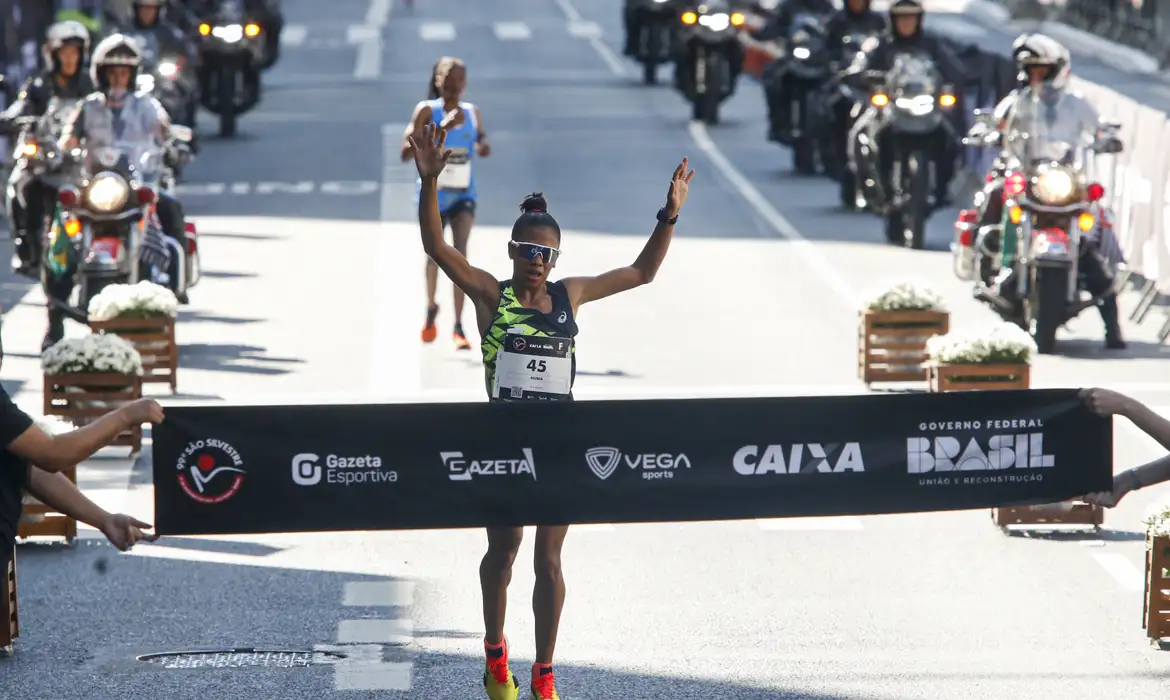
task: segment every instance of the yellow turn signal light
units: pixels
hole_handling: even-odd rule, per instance
[[[885,107],[889,102],[888,96],[884,94],[879,93],[875,94],[871,97],[871,101],[874,106],[881,107]]]
[[[70,219],[65,222],[65,230],[67,235],[72,238],[77,236],[81,230],[81,226],[80,222],[74,219]]]
[[[1095,225],[1095,218],[1093,214],[1087,212],[1081,214],[1078,219],[1078,226],[1082,232],[1091,232]]]
[[[1023,213],[1021,207],[1012,207],[1009,212],[1009,217],[1012,224],[1019,224],[1022,218]]]
[[[697,21],[697,14],[693,12],[688,11],[683,13],[681,17],[683,23],[689,25],[694,25]]]
[[[245,32],[246,36],[251,37],[257,37],[260,33],[261,29],[259,25],[253,24],[247,24],[245,27]]]
[[[942,94],[939,99],[940,105],[944,107],[953,107],[956,103],[956,99],[954,95],[946,94]]]
[[[732,25],[737,27],[742,26],[745,22],[745,16],[741,13],[737,12],[731,14],[730,21]]]
[[[211,32],[211,25],[204,23],[199,25],[199,33],[203,36],[208,36]]]
[[[38,152],[38,147],[36,143],[30,143],[32,142],[24,144],[22,148],[22,155],[29,157],[35,156]]]

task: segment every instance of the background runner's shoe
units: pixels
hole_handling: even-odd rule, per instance
[[[421,340],[425,343],[431,343],[435,341],[437,337],[437,328],[435,323],[439,308],[437,305],[428,309],[425,325],[421,333]]]
[[[487,656],[483,680],[485,689],[490,700],[518,700],[519,692],[518,681],[510,670],[508,662],[507,643],[506,639],[499,649],[484,649]]]
[[[453,334],[453,339],[457,349],[460,350],[469,350],[471,346],[463,331],[461,324],[455,327]]]
[[[536,677],[530,687],[530,700],[561,700],[555,688],[555,677],[550,668]]]

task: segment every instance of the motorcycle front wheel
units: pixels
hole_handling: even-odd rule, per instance
[[[644,29],[645,37],[643,67],[643,82],[647,85],[657,85],[659,56],[661,49],[661,30],[655,26]]]
[[[237,116],[235,108],[236,80],[238,70],[233,66],[229,65],[222,67],[218,74],[217,91],[220,121],[220,136],[224,138],[230,138],[235,136],[237,129]]]
[[[1029,298],[1028,318],[1031,326],[1030,331],[1037,346],[1038,353],[1051,355],[1055,350],[1057,329],[1065,322],[1066,295],[1069,271],[1063,267],[1042,268],[1034,268],[1031,293]]]
[[[922,250],[924,246],[929,190],[929,164],[922,152],[916,151],[911,153],[907,159],[905,172],[906,187],[903,191],[908,200],[904,217],[905,228],[902,239],[905,246],[915,250]]]

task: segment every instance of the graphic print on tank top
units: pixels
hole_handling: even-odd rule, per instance
[[[546,283],[546,288],[552,300],[552,310],[548,313],[520,305],[510,281],[500,282],[500,300],[492,325],[484,335],[481,345],[487,391],[491,401],[571,400],[576,371],[575,340],[578,330],[564,282]]]

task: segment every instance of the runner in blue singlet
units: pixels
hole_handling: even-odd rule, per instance
[[[484,132],[480,110],[471,103],[460,100],[467,83],[466,67],[459,58],[445,57],[438,59],[433,69],[427,100],[418,103],[405,133],[402,149],[404,163],[414,157],[409,138],[427,123],[446,131],[446,143],[453,153],[439,181],[438,196],[443,228],[451,227],[454,248],[466,257],[469,236],[474,222],[477,198],[474,162],[475,156],[488,157],[491,151]],[[438,267],[429,257],[426,263],[428,307],[421,338],[424,343],[432,343],[437,337],[436,317],[439,310],[436,300]],[[471,346],[462,327],[462,315],[465,298],[464,293],[457,285],[454,289],[455,324],[453,330],[453,339],[458,350],[469,350]],[[416,180],[416,204],[422,180]]]
[[[472,301],[481,338],[487,392],[492,401],[571,401],[575,374],[576,317],[581,306],[652,282],[663,262],[694,173],[685,158],[674,170],[664,206],[658,211],[653,233],[634,263],[594,276],[571,277],[552,282],[548,279],[560,256],[561,229],[540,192],[528,196],[521,205],[522,215],[515,221],[507,248],[513,269],[509,279],[499,280],[483,269],[473,267],[460,251],[444,242],[440,184],[454,154],[442,128],[428,123],[409,140],[422,181],[418,220],[424,251]],[[504,626],[508,584],[523,533],[523,527],[491,527],[487,531],[488,549],[479,568],[485,627],[483,685],[489,700],[518,700],[521,685],[510,669]],[[552,665],[565,591],[560,554],[569,526],[537,526],[534,547],[536,579],[533,595],[536,653],[529,684],[528,700],[559,700]],[[515,426],[519,434],[526,426]]]

